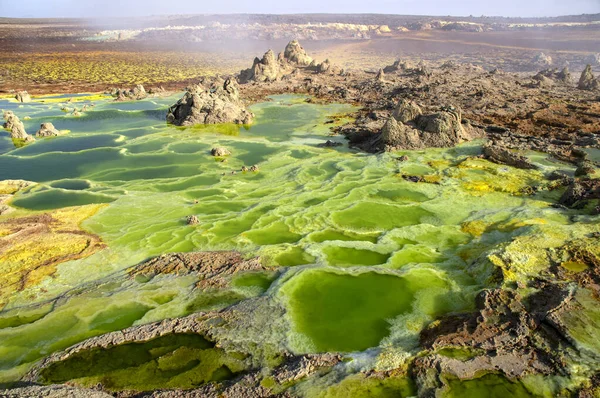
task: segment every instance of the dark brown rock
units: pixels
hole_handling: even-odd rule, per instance
[[[483,148],[485,158],[495,163],[503,164],[522,169],[536,169],[538,168],[525,157],[513,152],[506,148],[496,144],[492,143],[487,143]]]
[[[596,173],[596,168],[593,162],[585,160],[579,163],[577,168],[575,172],[575,176],[578,177],[588,176],[592,175]]]
[[[582,207],[588,200],[595,199],[600,199],[600,180],[586,178],[574,181],[567,189],[559,200],[559,204],[569,207]]]
[[[461,360],[433,353],[421,356],[416,359],[411,372],[419,388],[419,396],[434,396],[435,392],[445,387],[439,375],[444,375],[461,379],[472,379],[484,373],[500,373],[512,379],[532,374],[546,375],[560,373],[564,365],[563,353],[558,347],[567,347],[571,345],[568,338],[557,329],[558,324],[550,318],[568,309],[572,296],[569,290],[557,285],[543,286],[525,302],[517,292],[505,289],[490,289],[482,291],[476,298],[477,311],[471,314],[448,315],[434,322],[421,332],[421,346],[432,351],[438,351],[444,348],[460,348],[472,353],[472,359]]]
[[[319,147],[323,147],[327,148],[338,147],[343,146],[343,143],[339,142],[331,141],[332,140],[328,140],[324,143],[318,144]]]

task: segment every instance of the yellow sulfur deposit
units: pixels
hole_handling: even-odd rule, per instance
[[[82,221],[96,213],[104,205],[88,205],[77,207],[71,207],[44,213],[30,213],[26,215],[0,220],[0,267],[3,277],[0,281],[0,306],[4,306],[12,293],[34,285],[55,272],[58,264],[65,261],[84,258],[103,248],[103,244],[97,236],[82,231],[79,226]]]

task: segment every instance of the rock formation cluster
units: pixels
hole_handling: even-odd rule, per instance
[[[453,106],[441,107],[437,112],[424,114],[420,106],[414,102],[403,99],[398,104],[382,128],[381,133],[363,145],[364,148],[371,151],[382,150],[388,151],[402,149],[420,149],[434,147],[451,147],[463,142],[482,137],[483,132],[463,122],[460,109]]]
[[[147,98],[148,94],[145,89],[143,85],[140,84],[130,90],[122,89],[115,89],[110,93],[116,97],[116,101],[126,101],[139,100]]]
[[[546,69],[539,72],[532,79],[537,82],[538,86],[543,87],[552,87],[556,83],[568,84],[572,84],[572,77],[568,67],[564,67],[562,70],[554,69]]]
[[[321,74],[327,73],[332,74],[340,74],[343,72],[341,68],[331,63],[329,59],[319,63],[308,55],[306,51],[297,40],[291,40],[284,49],[276,58],[274,51],[270,49],[266,52],[262,58],[255,58],[252,67],[241,71],[238,76],[238,80],[240,84],[244,84],[252,82],[275,82],[284,78],[293,76],[299,69],[303,69]]]
[[[112,88],[105,92],[105,94],[115,97],[115,101],[132,101],[141,100],[153,96],[160,96],[168,94],[162,86],[146,89],[143,85],[139,84],[134,87],[135,88],[130,89]]]
[[[175,104],[169,108],[167,115],[167,122],[180,126],[191,126],[201,124],[216,124],[220,123],[251,124],[254,116],[245,106],[239,95],[239,89],[236,82],[232,79],[227,79],[221,83],[218,81],[208,88],[204,85],[200,84],[189,89],[183,97]]]

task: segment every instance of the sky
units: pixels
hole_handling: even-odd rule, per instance
[[[176,1],[162,0],[0,0],[0,17],[93,17],[165,15],[186,14],[241,13],[261,13],[278,14],[301,13],[376,13],[414,15],[493,16],[508,16],[535,17],[600,13],[600,0],[429,0],[260,0],[256,1],[242,0],[180,0]]]

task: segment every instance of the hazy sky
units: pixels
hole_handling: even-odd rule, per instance
[[[182,14],[241,13],[385,13],[390,14],[478,16],[482,15],[495,16],[547,16],[572,15],[586,13],[600,13],[600,0],[420,0],[238,0],[177,0],[173,1],[165,0],[0,0],[0,17],[89,17]]]

